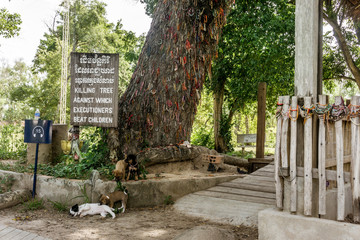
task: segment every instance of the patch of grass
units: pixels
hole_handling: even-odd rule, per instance
[[[64,212],[68,211],[68,206],[67,201],[65,202],[58,201],[54,201],[48,200],[52,205],[54,209],[58,210],[60,212]]]
[[[171,205],[175,203],[171,195],[167,195],[165,198],[164,203],[166,205]]]
[[[85,184],[83,182],[83,186],[81,187],[79,183],[79,185],[81,189],[81,195],[75,197],[70,200],[72,200],[78,198],[84,198],[85,202],[86,203],[90,203],[90,198],[88,197]]]
[[[44,209],[45,205],[44,207],[44,200],[42,199],[38,199],[34,198],[36,199],[31,199],[28,201],[23,203],[24,209],[26,211],[32,211],[40,209]]]
[[[14,177],[11,175],[5,175],[2,177],[0,177],[0,194],[7,192],[11,189],[12,186],[15,181]]]
[[[1,163],[0,161],[0,168],[1,170],[17,172],[22,173],[27,172],[31,172],[31,166],[27,166],[21,165],[18,161],[16,164],[12,165],[4,163]]]

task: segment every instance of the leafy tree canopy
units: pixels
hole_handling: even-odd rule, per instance
[[[22,22],[19,14],[15,13],[12,14],[7,11],[8,10],[4,8],[0,8],[0,36],[4,37],[5,38],[11,38],[11,37],[19,35],[20,27],[20,25]]]
[[[257,101],[257,86],[259,82],[266,82],[268,86],[267,93],[268,101],[272,102],[276,101],[276,97],[280,95],[289,94],[293,92],[295,36],[295,6],[283,0],[272,0],[260,1],[238,0],[236,4],[228,17],[228,23],[224,28],[222,40],[219,46],[219,58],[214,62],[213,69],[213,76],[212,80],[208,82],[210,87],[214,92],[225,81],[225,95],[229,108],[234,110],[242,108],[246,108],[247,105]]]
[[[86,1],[84,0],[77,0],[70,6],[70,47],[69,51],[84,52],[96,52],[119,53],[119,80],[120,92],[124,91],[130,78],[135,65],[142,45],[144,41],[144,36],[136,37],[135,33],[128,31],[122,29],[122,25],[120,20],[115,24],[108,21],[106,17],[105,3],[95,0]],[[33,71],[41,77],[37,85],[37,90],[34,84],[29,87],[29,92],[21,95],[18,87],[13,90],[14,99],[22,100],[20,99],[30,98],[34,108],[39,108],[41,113],[42,118],[51,119],[58,119],[58,107],[60,95],[60,87],[62,39],[64,12],[58,12],[55,17],[52,26],[48,26],[49,32],[45,33],[43,39],[41,39],[33,63]]]

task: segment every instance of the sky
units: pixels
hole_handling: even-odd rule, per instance
[[[0,38],[0,60],[13,64],[15,60],[23,59],[30,66],[35,55],[36,50],[45,32],[47,32],[47,25],[52,25],[52,21],[57,10],[61,10],[60,4],[62,0],[0,0],[0,8],[4,7],[11,13],[20,13],[22,21],[20,35],[9,39]],[[107,17],[110,22],[115,23],[121,19],[123,25],[123,29],[135,32],[137,36],[148,31],[150,27],[151,20],[145,13],[144,5],[137,0],[101,0],[107,4]]]

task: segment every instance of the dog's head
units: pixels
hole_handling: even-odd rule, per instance
[[[117,181],[118,181],[124,177],[125,177],[125,172],[121,171],[122,170],[115,169],[114,171],[113,169],[113,174],[116,180]]]
[[[70,214],[73,215],[74,215],[79,212],[79,208],[78,204],[75,205],[70,208]]]
[[[136,155],[132,154],[129,154],[125,160],[125,162],[131,165],[134,165],[136,162]]]
[[[110,203],[110,199],[109,196],[102,194],[100,197],[100,201],[101,205],[108,205]]]

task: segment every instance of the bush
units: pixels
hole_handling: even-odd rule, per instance
[[[24,128],[19,124],[8,124],[0,126],[0,159],[25,159],[26,155],[26,143],[24,143]]]

